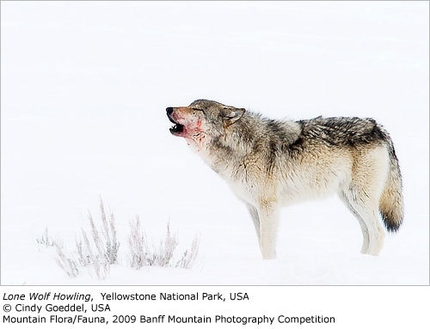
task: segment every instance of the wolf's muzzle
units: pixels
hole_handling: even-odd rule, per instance
[[[169,119],[175,125],[170,128],[170,130],[171,134],[176,135],[177,135],[183,132],[184,128],[185,127],[174,120],[172,115],[174,110],[173,107],[169,107],[167,108],[166,109],[167,115]]]

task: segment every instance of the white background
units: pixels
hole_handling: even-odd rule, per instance
[[[429,281],[429,63],[429,6],[426,2],[37,2],[1,2],[1,284],[258,284],[305,285],[427,285]],[[261,261],[252,223],[245,208],[232,194],[225,183],[189,150],[184,140],[171,136],[165,110],[167,106],[187,105],[197,98],[207,98],[261,113],[272,118],[304,119],[320,115],[372,117],[385,126],[392,136],[404,178],[405,220],[398,234],[388,236],[384,250],[379,257],[360,255],[361,235],[358,223],[337,198],[310,202],[283,210],[278,246],[278,260]],[[72,280],[55,264],[55,251],[35,243],[45,230],[72,251],[81,227],[88,228],[87,211],[98,217],[99,197],[115,215],[121,242],[120,264],[113,267],[105,281],[84,272]],[[200,252],[194,269],[146,268],[137,271],[128,267],[127,246],[129,223],[136,215],[140,216],[149,237],[163,236],[167,221],[178,234],[180,244],[186,249],[194,235],[200,235]]]

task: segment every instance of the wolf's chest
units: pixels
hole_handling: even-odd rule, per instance
[[[244,201],[249,204],[255,205],[259,194],[257,186],[254,184],[250,184],[250,183],[237,180],[232,181],[232,180],[228,181],[227,182],[235,195],[240,199]]]

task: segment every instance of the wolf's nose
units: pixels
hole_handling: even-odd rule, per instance
[[[167,107],[166,110],[167,114],[169,115],[173,113],[173,107]]]

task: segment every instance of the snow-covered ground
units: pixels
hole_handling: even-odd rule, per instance
[[[1,2],[1,284],[12,284],[314,284],[419,285],[429,283],[429,2],[90,2]],[[189,150],[184,140],[171,136],[165,110],[167,106],[186,105],[198,98],[207,98],[257,111],[274,118],[302,119],[319,116],[372,116],[388,129],[394,141],[404,177],[405,221],[398,234],[388,236],[384,250],[379,257],[360,255],[361,235],[358,223],[336,197],[306,203],[283,209],[277,260],[261,261],[252,223],[245,208],[233,195],[226,184]],[[99,198],[114,212],[121,244],[119,265],[114,265],[105,281],[85,273],[72,279],[56,264],[54,248],[45,248],[36,242],[47,228],[50,235],[72,250],[82,227],[88,228],[88,210],[97,218]],[[167,221],[178,234],[180,246],[187,249],[195,235],[200,236],[200,252],[195,266],[190,270],[170,268],[130,269],[127,257],[129,223],[136,215],[140,216],[149,237],[162,237]]]

